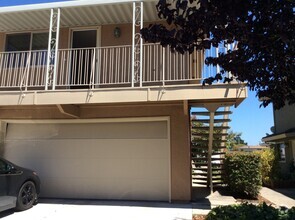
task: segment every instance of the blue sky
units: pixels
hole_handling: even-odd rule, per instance
[[[50,2],[54,2],[69,1],[67,0],[0,0],[0,7],[4,6],[19,5],[24,4],[41,3]]]
[[[233,113],[231,116],[232,122],[230,123],[231,129],[235,132],[242,132],[242,138],[250,145],[257,145],[266,134],[266,133],[270,133],[270,127],[273,126],[273,113],[271,105],[266,108],[259,108],[260,103],[255,96],[255,92],[249,92],[249,97],[242,103],[236,108],[232,108]],[[64,0],[0,0],[0,7],[4,6],[24,4],[38,3],[51,2],[66,1]]]
[[[250,145],[256,145],[260,142],[262,137],[266,136],[266,133],[271,133],[270,128],[274,125],[273,120],[273,113],[272,104],[265,108],[263,107],[260,108],[260,103],[255,95],[255,92],[249,91],[248,98],[243,101],[237,108],[232,108],[233,114],[229,117],[233,120],[230,124],[231,128],[234,132],[242,132],[242,138]]]

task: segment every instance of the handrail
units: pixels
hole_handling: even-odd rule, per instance
[[[56,65],[57,71],[55,84],[57,89],[61,88],[66,89],[79,88],[82,86],[92,89],[102,87],[131,86],[132,80],[131,74],[132,68],[132,45],[120,45],[118,46],[90,47],[91,48],[71,48],[58,50],[58,59],[54,65]],[[204,63],[204,53],[201,51],[196,51],[191,54],[187,53],[184,54],[174,53],[168,47],[164,48],[159,44],[143,44],[142,52],[143,58],[140,66],[143,75],[139,78],[139,81],[134,83],[134,86],[139,86],[160,85],[186,83],[201,83],[201,80],[208,75],[208,71],[203,67]],[[35,50],[33,51],[24,51],[0,52],[0,87],[15,87],[24,86],[25,88],[36,87],[44,90],[46,73],[46,60],[47,50]]]

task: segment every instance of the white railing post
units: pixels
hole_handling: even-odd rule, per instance
[[[133,3],[133,18],[132,39],[132,68],[131,75],[132,73],[131,80],[131,86],[134,87],[135,82],[141,81],[140,82],[140,86],[142,86],[142,60],[143,40],[141,39],[140,30],[143,26],[143,1],[138,4],[135,0]]]
[[[51,9],[50,21],[49,34],[48,44],[47,59],[47,66],[46,73],[45,86],[45,90],[48,90],[49,78],[50,72],[50,68],[51,52],[51,45],[52,33],[51,29],[52,31],[53,21],[53,9]]]
[[[102,64],[101,62],[102,58],[102,49],[100,48],[96,48],[97,52],[97,66],[96,64],[97,70],[96,68],[97,81],[96,83],[99,87],[101,80],[101,72],[102,72],[101,70],[102,66],[101,68]]]
[[[164,88],[165,84],[165,57],[166,59],[165,53],[166,51],[164,47],[162,49],[162,79],[163,77],[162,81],[162,85]]]
[[[60,19],[60,10],[59,8],[57,9],[51,9],[50,23],[49,34],[48,46],[47,59],[47,67],[45,85],[45,90],[48,90],[48,86],[52,85],[52,89],[55,90],[56,79],[57,69],[58,48],[59,39]],[[54,35],[55,32],[55,37]]]
[[[140,34],[140,77],[139,75],[140,83],[140,87],[142,87],[142,83],[143,79],[142,80],[143,70],[143,40]],[[140,19],[140,29],[144,28],[143,27],[143,2],[140,2],[140,10],[141,8],[140,16],[141,14]]]
[[[90,86],[91,84],[91,89],[94,89],[95,79],[95,71],[96,55],[96,48],[94,48],[93,51],[92,67],[91,70],[91,81]]]
[[[26,68],[26,72],[25,76],[26,74],[25,87],[25,91],[27,91],[29,76],[30,69],[31,63],[31,59],[32,51],[30,51],[29,54],[27,63]]]
[[[20,89],[22,92],[22,86],[25,86],[25,91],[27,91],[28,83],[28,77],[30,69],[31,63],[31,52],[32,54],[31,50],[28,54],[28,55],[27,59],[26,64],[23,75],[20,82]],[[22,53],[25,55],[23,56],[26,56],[26,52]]]
[[[134,87],[134,83],[135,69],[134,70],[135,62],[135,33],[136,25],[135,27],[136,17],[136,2],[133,2],[133,19],[132,36],[132,63],[131,80],[131,86]]]
[[[55,90],[56,80],[57,71],[58,65],[58,54],[59,56],[58,52],[59,42],[60,24],[60,8],[58,8],[57,11],[57,19],[56,36],[55,52],[54,69],[53,78],[53,82],[52,89]]]

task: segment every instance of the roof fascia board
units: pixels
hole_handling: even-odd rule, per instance
[[[63,8],[78,7],[85,6],[98,5],[115,4],[124,3],[141,2],[139,1],[148,2],[152,2],[157,0],[82,0],[74,0],[72,1],[61,2],[45,3],[40,4],[20,5],[16,6],[0,7],[0,14],[10,13],[17,12],[32,11],[41,10],[45,10],[53,8]]]
[[[274,135],[267,136],[263,138],[262,137],[262,141],[267,142],[273,142],[285,140],[295,138],[295,132],[290,132],[292,133],[285,133]]]

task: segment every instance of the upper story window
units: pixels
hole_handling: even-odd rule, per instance
[[[49,36],[47,32],[40,33],[24,33],[10,34],[6,35],[6,52],[12,52],[5,55],[6,57],[6,64],[7,68],[13,68],[17,67],[20,68],[28,66],[28,65],[32,66],[41,66],[46,65],[47,55],[48,42]]]
[[[48,48],[48,41],[49,37],[48,33],[33,33],[32,36],[32,43],[31,50],[47,50]]]
[[[44,32],[45,33],[28,33],[12,34],[8,34],[6,37],[6,51],[10,52],[11,51],[20,51],[39,50],[46,50],[48,47],[48,33]]]

